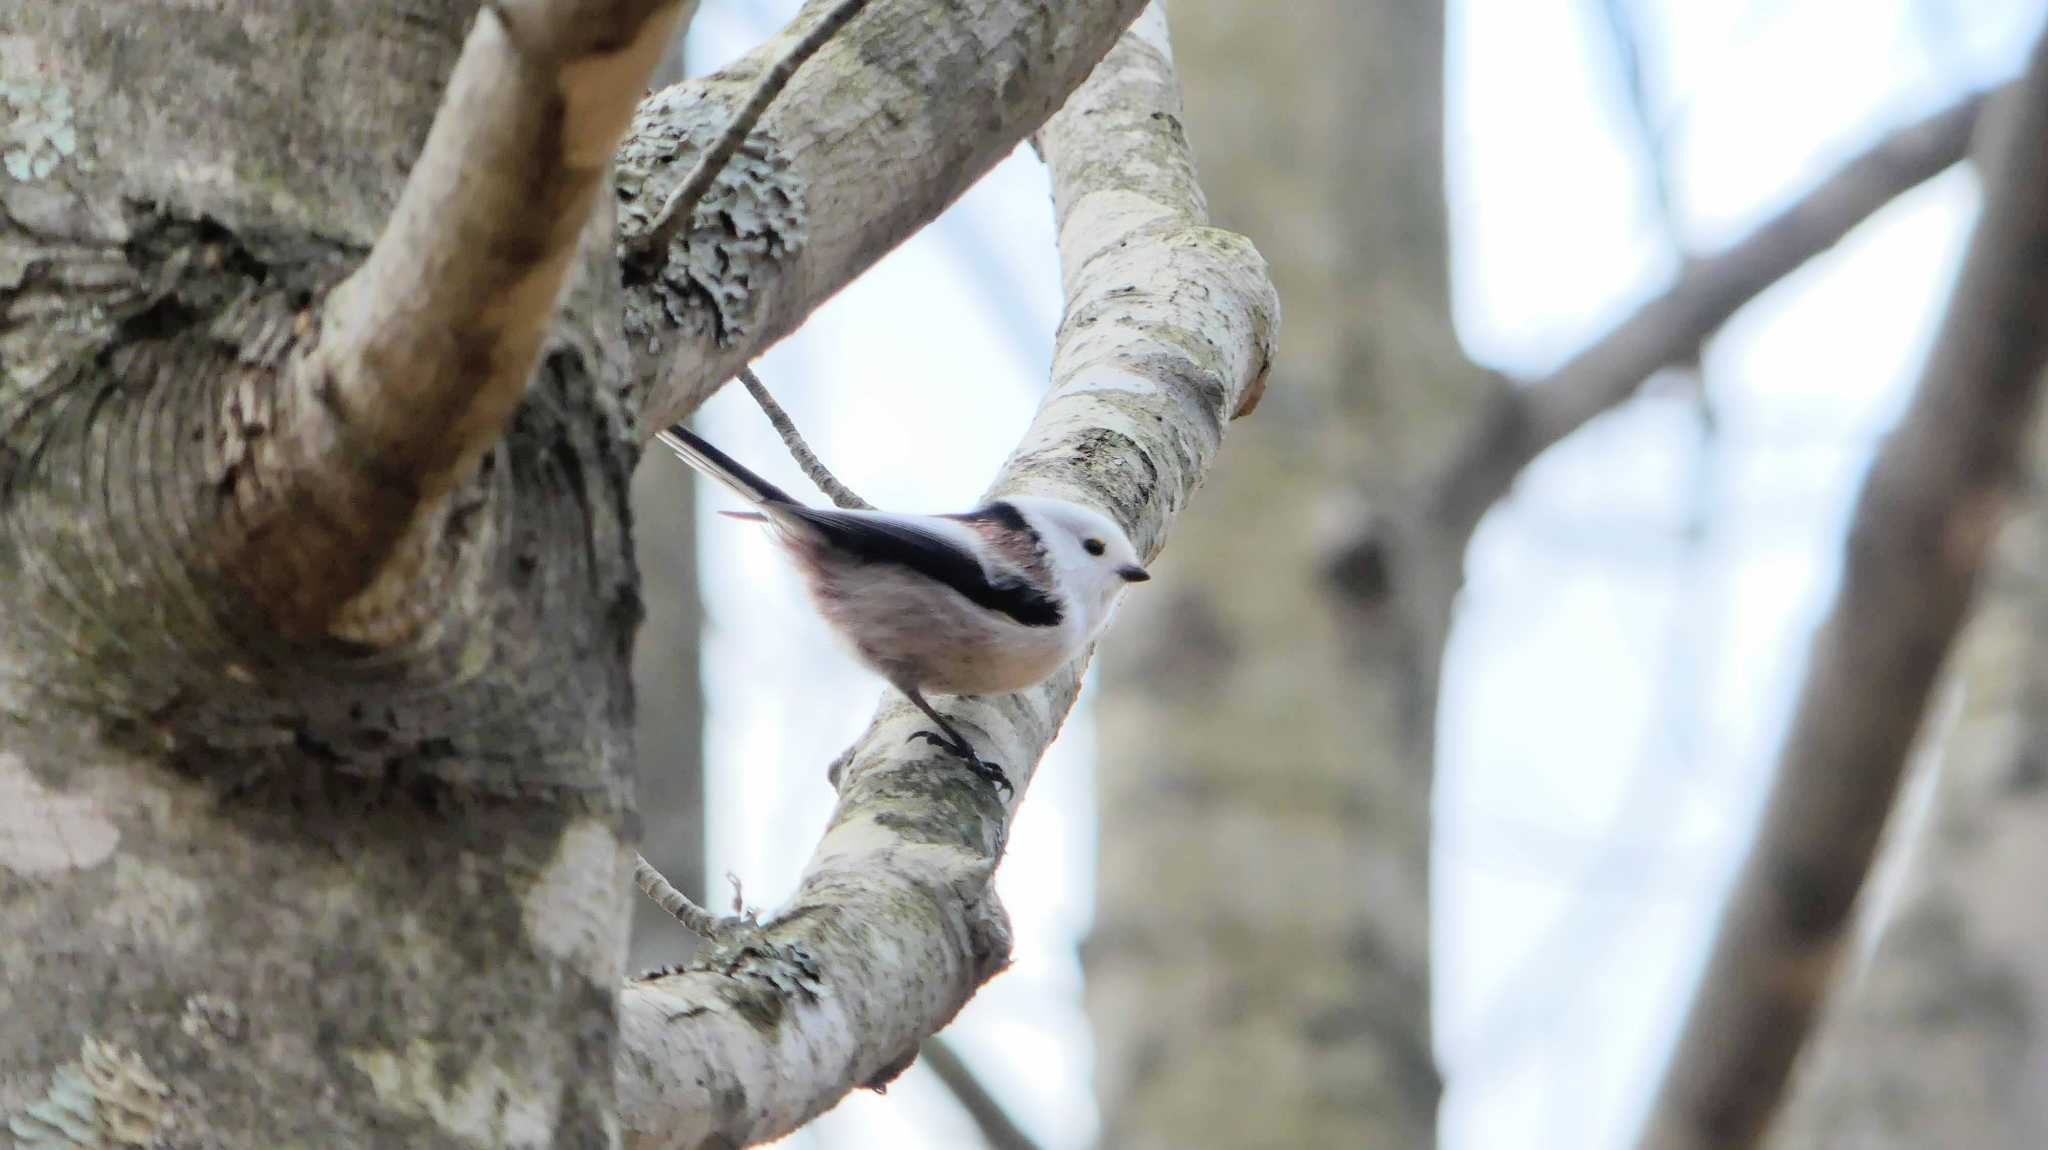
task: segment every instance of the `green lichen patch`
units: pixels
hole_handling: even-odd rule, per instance
[[[721,96],[699,86],[682,86],[652,97],[641,110],[617,158],[618,232],[625,246],[623,264],[628,286],[646,285],[663,304],[660,318],[628,311],[627,336],[642,344],[663,334],[648,324],[656,322],[721,347],[731,346],[753,332],[768,289],[805,245],[805,196],[782,142],[759,130],[728,160],[687,225],[663,251],[640,251],[636,239],[647,232],[669,195],[721,131],[730,114]]]
[[[86,1036],[79,1059],[58,1067],[44,1096],[8,1118],[7,1129],[23,1150],[118,1150],[151,1147],[168,1119],[169,1087],[135,1055],[111,1043]]]
[[[692,965],[694,969],[713,971],[724,976],[717,993],[725,1005],[763,1035],[772,1035],[781,1025],[791,1004],[817,1002],[825,988],[819,963],[801,941],[777,942],[758,934],[741,943],[716,946]]]
[[[90,154],[83,154],[70,91],[63,87],[0,81],[0,106],[7,113],[7,122],[0,130],[0,168],[11,178],[22,183],[45,180],[67,161],[74,163],[81,172],[91,172],[95,166]]]

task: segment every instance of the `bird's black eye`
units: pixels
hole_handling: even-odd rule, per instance
[[[1105,551],[1105,545],[1102,540],[1094,538],[1085,539],[1083,545],[1086,552],[1093,556],[1102,556]]]

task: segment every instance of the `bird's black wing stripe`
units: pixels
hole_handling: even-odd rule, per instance
[[[727,473],[742,486],[751,490],[761,501],[777,503],[796,503],[787,492],[759,476],[713,445],[696,435],[681,423],[676,423],[667,429],[669,433]]]
[[[777,511],[794,515],[817,529],[827,544],[866,562],[897,564],[943,583],[976,604],[1005,615],[1026,626],[1057,626],[1064,618],[1058,601],[1020,579],[989,579],[981,564],[952,540],[899,521],[838,511],[791,506]]]
[[[1008,502],[994,501],[975,511],[946,517],[965,522],[992,522],[1007,530],[1028,534],[1036,542],[1037,534],[1017,508]]]

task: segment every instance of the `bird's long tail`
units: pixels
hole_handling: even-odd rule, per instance
[[[759,505],[797,503],[785,491],[763,479],[679,423],[658,434],[659,440],[692,468],[720,482],[750,502]]]

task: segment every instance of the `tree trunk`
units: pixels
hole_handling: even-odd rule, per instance
[[[640,612],[628,496],[644,403],[676,414],[938,210],[1057,107],[1136,12],[1137,1],[882,0],[793,82],[679,237],[670,267],[643,245],[622,269],[606,165],[688,0],[504,0],[496,4],[0,1],[0,684],[0,1111],[16,1139],[35,1146],[613,1146],[620,1139],[619,1068],[686,1081],[698,1067],[620,1054],[618,1019],[630,889],[631,647]],[[763,52],[649,102],[618,168],[634,194],[669,188],[767,69]]]
[[[1287,16],[1222,0],[1176,0],[1172,12],[1187,91],[1189,130],[1217,219],[1258,238],[1288,305],[1288,338],[1272,397],[1234,440],[1205,505],[1160,564],[1158,591],[1128,605],[1127,639],[1105,656],[1098,927],[1085,948],[1106,1145],[1120,1147],[1429,1146],[1439,1086],[1429,1043],[1426,881],[1436,666],[1464,539],[1426,514],[1421,496],[1481,408],[1483,381],[1462,356],[1450,324],[1441,136],[1442,6],[1382,0],[1327,0],[1290,6]]]
[[[613,1002],[625,941],[628,649],[639,608],[628,542],[629,416],[601,384],[626,370],[606,220],[591,233],[590,264],[511,431],[446,502],[445,546],[498,537],[493,563],[455,564],[431,595],[355,617],[361,629],[290,639],[247,602],[249,585],[308,579],[291,539],[256,554],[260,569],[225,571],[217,542],[279,412],[282,360],[308,333],[316,301],[357,264],[390,211],[474,14],[468,6],[65,6],[0,3],[17,163],[0,182],[0,476],[0,790],[8,797],[0,831],[0,1092],[20,1138],[67,1145],[63,1118],[182,1146],[605,1146],[612,1106]],[[361,636],[408,633],[391,646]]]
[[[641,854],[686,896],[701,902],[705,897],[704,703],[699,659],[702,615],[697,566],[695,486],[688,468],[656,466],[636,470],[630,496],[646,611],[633,652],[632,676],[635,705],[635,794]],[[642,971],[683,961],[696,950],[696,939],[650,898],[635,901],[628,952],[628,970]],[[686,77],[686,35],[677,35],[649,82],[656,89],[681,82]]]
[[[678,889],[700,903],[706,898],[705,838],[704,707],[699,659],[702,612],[697,575],[695,488],[686,467],[641,467],[634,475],[631,495],[647,612],[634,649],[636,800],[642,854]],[[695,939],[649,898],[635,901],[628,970],[641,971],[682,961],[695,950]]]
[[[25,1144],[600,1146],[610,1143],[614,1085],[614,1002],[623,956],[629,701],[625,656],[640,609],[629,546],[630,416],[603,382],[625,371],[607,219],[589,233],[589,264],[511,430],[447,499],[442,538],[456,562],[431,603],[378,604],[318,637],[285,638],[247,589],[319,579],[290,537],[248,553],[260,567],[224,570],[221,537],[282,409],[285,357],[312,339],[320,299],[360,260],[392,209],[473,17],[470,5],[54,5],[6,0],[0,4],[12,131],[0,196],[0,740],[0,1106]]]

